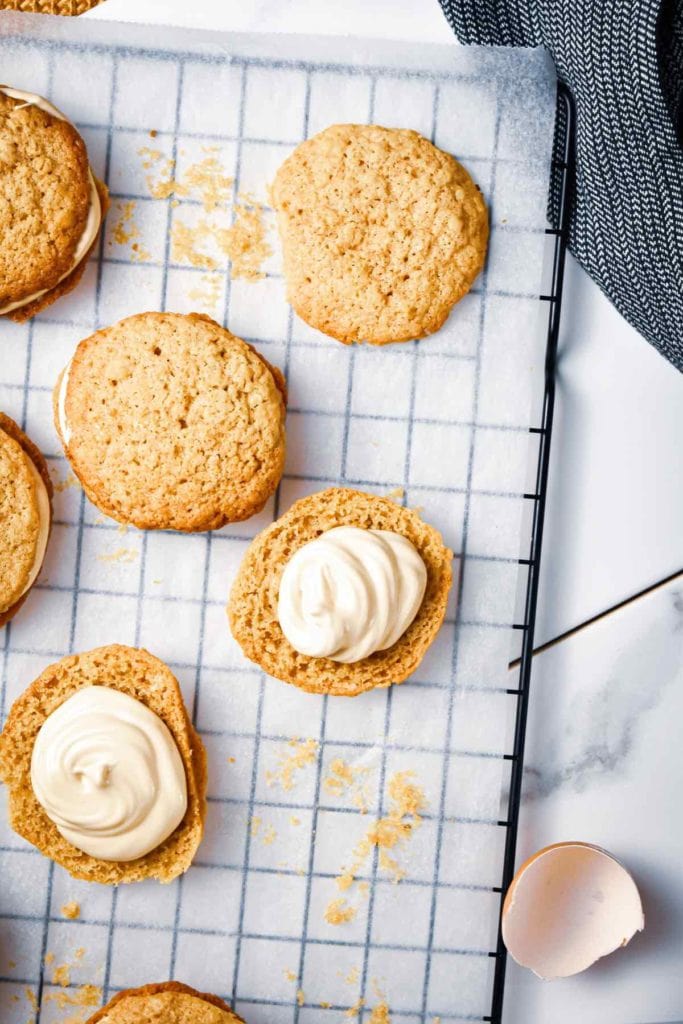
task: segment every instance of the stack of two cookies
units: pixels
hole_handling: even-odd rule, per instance
[[[55,423],[66,454],[88,497],[108,516],[144,529],[211,530],[257,513],[277,487],[284,468],[286,384],[281,374],[251,347],[205,316],[144,312],[82,340],[54,388]],[[205,756],[171,671],[148,652],[113,646],[70,657],[47,669],[15,703],[0,741],[0,773],[9,786],[12,827],[78,877],[114,883],[154,877],[166,882],[188,868],[202,836],[206,785]],[[342,341],[400,342],[436,330],[482,266],[486,237],[486,212],[480,194],[462,167],[415,133],[360,126],[336,126],[299,147],[279,172],[273,191],[282,236],[289,297],[302,318]],[[301,500],[252,542],[234,583],[228,609],[231,631],[246,655],[272,675],[310,691],[349,696],[404,680],[418,665],[443,621],[451,578],[451,555],[437,532],[409,510],[383,498],[343,488],[332,488]],[[114,1024],[145,1019],[221,1022],[235,1019],[225,1004],[169,983],[123,994],[92,1019]],[[14,611],[31,586],[44,555],[46,512],[40,521],[40,488],[33,477],[22,578],[14,580],[7,610]],[[49,527],[49,480],[39,457],[11,424],[6,430],[9,452],[31,459],[46,489]]]

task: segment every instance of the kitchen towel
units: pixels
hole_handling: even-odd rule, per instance
[[[679,370],[683,370],[683,39],[683,0],[611,0],[605,4],[592,0],[438,0],[460,42],[490,45],[525,46],[545,45],[554,58],[559,78],[568,85],[575,102],[577,119],[576,194],[570,232],[570,250],[624,317]]]

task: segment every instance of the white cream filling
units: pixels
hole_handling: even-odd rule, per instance
[[[326,658],[343,663],[355,663],[395,644],[413,621],[422,603],[427,583],[427,570],[419,552],[407,538],[394,532],[344,526],[331,529],[299,548],[286,564],[280,583],[278,606],[278,619],[284,635],[295,650],[310,657]]]
[[[71,430],[69,426],[66,414],[66,401],[69,377],[71,368],[71,362],[70,360],[63,372],[61,377],[57,399],[57,414],[59,430],[63,441],[65,445],[69,444],[71,436]]]
[[[160,845],[182,822],[188,803],[185,769],[174,738],[163,720],[148,707],[127,694],[102,684],[79,689],[46,718],[36,737],[31,758],[31,785],[38,801],[64,838],[78,849],[101,860],[126,862],[145,855]]]
[[[91,169],[89,169],[90,195],[90,202],[86,224],[76,248],[71,266],[54,284],[19,300],[8,304],[0,309],[0,316],[10,312],[40,298],[55,287],[70,274],[82,262],[96,237],[101,224],[102,214],[100,201],[95,180]],[[61,112],[46,100],[38,95],[0,85],[0,91],[11,98],[25,100],[24,106],[35,105],[61,120],[71,123]]]

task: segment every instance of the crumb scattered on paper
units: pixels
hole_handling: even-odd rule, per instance
[[[415,773],[411,771],[400,771],[393,774],[388,781],[388,814],[371,825],[365,836],[353,850],[353,860],[350,867],[344,867],[334,881],[341,892],[350,893],[356,883],[357,876],[375,848],[378,848],[378,869],[391,876],[395,884],[405,877],[405,869],[392,853],[405,844],[421,821],[421,812],[427,807],[423,790],[413,781]],[[325,920],[331,924],[342,924],[354,919],[357,908],[348,902],[348,898],[341,897],[331,901],[324,913]],[[358,895],[367,896],[368,882],[358,882],[357,889]]]
[[[390,1017],[388,1004],[384,1001],[382,1001],[373,1008],[368,1019],[368,1024],[391,1024],[391,1017]]]
[[[138,557],[138,550],[131,548],[121,547],[110,553],[104,553],[97,555],[98,561],[107,564],[130,564],[136,561]]]
[[[344,975],[342,971],[339,972],[339,976],[341,976],[347,985],[353,985],[358,982],[360,975],[360,969],[356,964]]]
[[[301,819],[295,815],[291,815],[293,816],[290,816],[290,824],[295,827],[300,825],[301,823]]]
[[[132,262],[141,262],[151,259],[151,254],[138,240],[140,236],[140,229],[135,217],[136,204],[134,200],[117,200],[114,204],[114,214],[115,218],[109,242],[109,246],[127,247],[129,250],[128,255]]]
[[[55,967],[52,973],[51,979],[52,985],[58,985],[62,987],[68,987],[71,983],[71,977],[70,973],[72,965],[68,963],[64,963]]]
[[[273,844],[277,837],[277,833],[273,825],[269,824],[262,828],[263,824],[263,819],[259,816],[253,816],[250,825],[250,832],[253,837],[260,837],[263,844],[268,846]]]
[[[335,926],[350,922],[355,918],[357,912],[355,907],[348,904],[344,897],[331,900],[326,907],[324,914],[324,918],[327,923]]]
[[[61,493],[70,488],[77,487],[79,486],[79,481],[73,473],[69,473],[66,477],[62,478],[53,479],[53,486],[56,493]]]
[[[295,982],[298,976],[292,969],[286,968],[283,973],[286,981]]]
[[[356,1002],[345,1011],[345,1016],[349,1018],[355,1017],[359,1014],[362,1009],[364,1005],[364,998],[359,997]]]
[[[265,219],[266,206],[250,194],[242,193],[233,198],[234,180],[218,158],[219,146],[202,146],[205,156],[177,176],[175,161],[160,150],[146,146],[138,150],[143,168],[149,172],[146,178],[148,192],[153,199],[170,200],[172,208],[178,208],[184,199],[201,204],[202,215],[195,224],[190,224],[176,216],[171,227],[171,256],[174,262],[206,271],[198,285],[189,290],[187,298],[214,313],[220,299],[223,278],[215,272],[223,269],[221,255],[229,263],[231,277],[255,281],[264,277],[262,266],[273,253],[267,240],[268,226]],[[131,212],[122,224],[121,235],[132,238],[134,223]],[[226,227],[224,213],[232,202],[232,223]]]
[[[213,311],[218,305],[221,297],[222,283],[222,279],[220,275],[216,274],[207,273],[200,276],[200,285],[191,289],[188,293],[189,298],[203,308],[209,307]]]
[[[405,489],[402,487],[396,487],[389,491],[386,495],[387,498],[394,499],[399,501],[403,499],[405,495]]]
[[[231,261],[231,277],[255,281],[263,278],[262,264],[272,255],[272,250],[266,239],[267,227],[264,221],[264,213],[265,207],[250,196],[239,196],[234,209],[234,222],[230,228],[216,230],[216,241],[221,253]]]
[[[297,773],[316,761],[318,753],[319,744],[314,739],[301,740],[294,738],[288,741],[286,749],[279,754],[276,770],[266,772],[266,781],[269,787],[279,786],[285,791],[291,791],[294,787],[297,780]]]
[[[237,759],[233,756],[229,756],[228,759],[227,758],[229,764],[235,764],[236,760]]]
[[[327,773],[323,781],[323,788],[331,795],[339,797],[349,795],[352,803],[364,814],[368,812],[369,796],[367,788],[367,777],[371,769],[364,765],[352,765],[337,757],[329,764]]]
[[[74,920],[80,917],[81,910],[79,902],[74,901],[70,901],[61,906],[61,915],[68,919]]]
[[[298,989],[296,994],[297,1002],[300,1007],[304,1005],[305,999],[305,994],[302,989]]]

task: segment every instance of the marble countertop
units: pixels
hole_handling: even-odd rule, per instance
[[[679,969],[683,939],[683,831],[679,812],[683,769],[678,738],[683,711],[683,581],[677,581],[604,618],[536,657],[527,756],[528,773],[519,844],[520,859],[548,842],[579,838],[606,846],[633,870],[645,900],[646,930],[625,950],[575,979],[549,984],[510,964],[505,1019],[510,1024],[568,1024],[580,1018],[584,1024],[636,1024],[683,1021],[683,985]],[[568,263],[559,370],[558,397],[537,637],[539,643],[551,638],[679,570],[683,565],[683,378],[628,326],[571,257]],[[110,0],[88,16],[246,31],[280,31],[355,35],[451,43],[455,41],[435,1],[419,0],[256,0],[242,4],[212,0]]]

